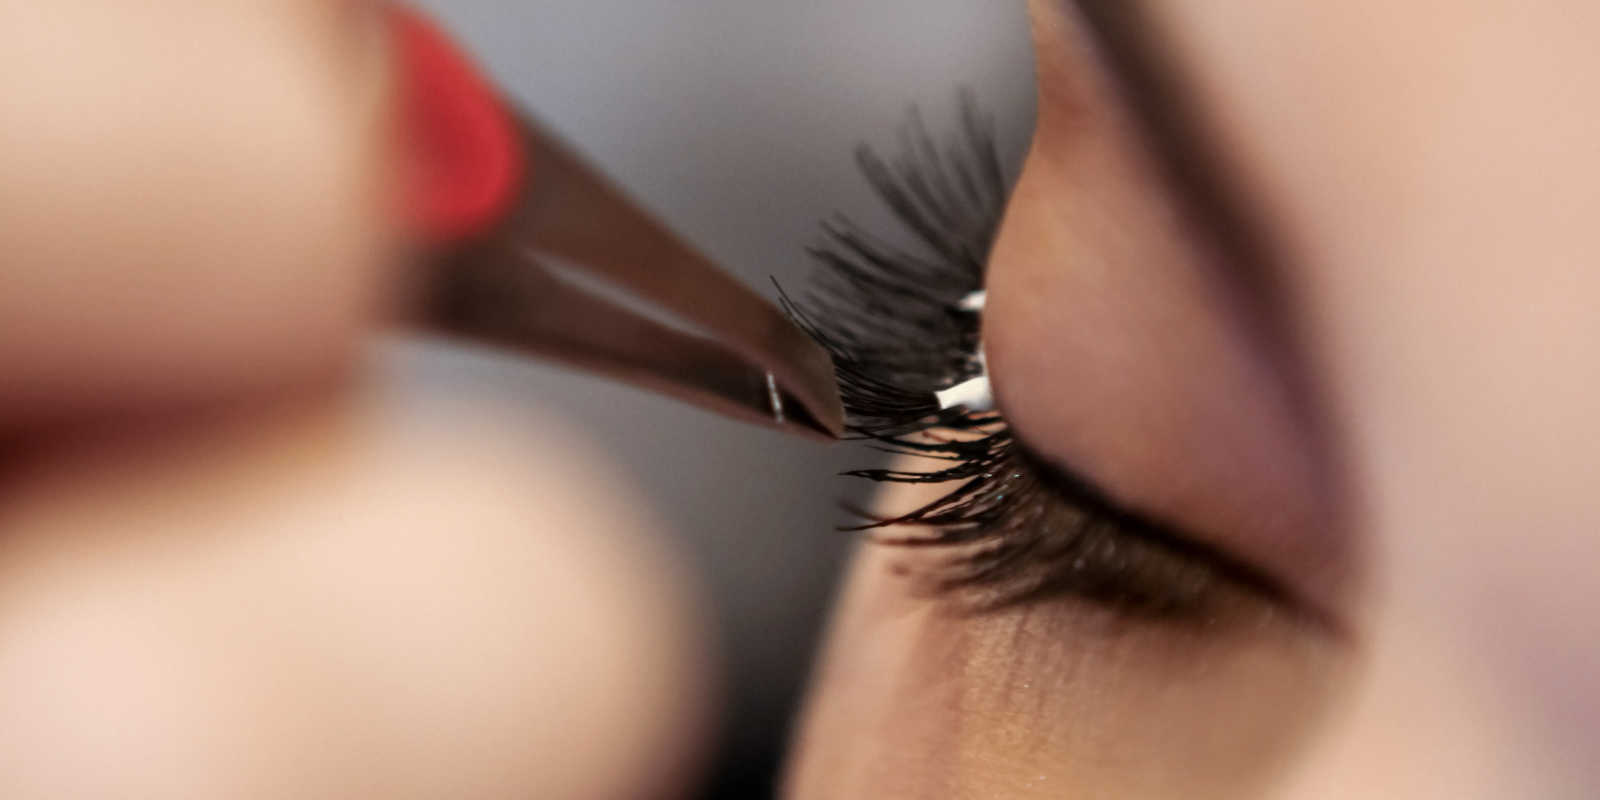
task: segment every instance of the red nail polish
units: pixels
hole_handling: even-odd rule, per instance
[[[409,156],[407,182],[403,200],[407,222],[423,236],[435,242],[457,240],[482,232],[506,214],[531,170],[513,119],[498,95],[466,55],[440,27],[415,10],[395,4],[392,15],[392,28],[399,65],[401,130]]]

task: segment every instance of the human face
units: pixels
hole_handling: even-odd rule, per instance
[[[1581,796],[1590,779],[1575,754],[1597,741],[1593,633],[1600,597],[1581,576],[1597,553],[1592,424],[1600,371],[1585,354],[1596,333],[1593,213],[1599,195],[1600,108],[1590,41],[1600,17],[1575,5],[1171,3],[1122,4],[1034,0],[1040,96],[1039,129],[991,261],[984,338],[995,395],[1010,427],[1042,459],[1090,478],[1117,502],[1267,572],[1316,614],[1290,614],[1269,604],[1195,625],[1134,618],[1084,600],[1057,597],[975,614],[919,581],[934,556],[867,544],[856,561],[814,689],[788,783],[791,797],[1408,797]],[[1157,46],[1156,81],[1144,81],[1112,26],[1139,11],[1133,30]]]

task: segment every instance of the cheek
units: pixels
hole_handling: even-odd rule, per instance
[[[375,70],[352,67],[351,37],[334,30],[336,16],[312,3],[172,2],[154,6],[76,0],[58,4],[9,4],[0,27],[0,74],[10,75],[0,92],[0,403],[0,426],[39,421],[41,417],[198,400],[269,388],[325,371],[343,360],[363,323],[375,314],[380,264],[386,260],[381,98]]]
[[[1345,653],[1322,637],[1266,617],[1246,630],[1211,628],[1201,631],[1138,623],[1070,601],[1043,602],[980,615],[950,609],[918,583],[918,574],[940,558],[938,552],[864,545],[851,571],[799,732],[786,795],[803,800],[858,798],[994,797],[1023,800],[1065,797],[1165,798],[1259,798],[1319,725],[1345,679]],[[914,503],[895,487],[883,508],[898,510]]]

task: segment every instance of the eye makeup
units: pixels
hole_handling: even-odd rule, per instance
[[[845,220],[825,226],[824,243],[812,251],[823,267],[804,299],[788,304],[790,312],[833,354],[852,433],[892,453],[939,464],[927,470],[869,469],[849,473],[878,482],[951,485],[943,496],[906,514],[874,520],[860,527],[880,543],[938,551],[933,585],[982,611],[1052,597],[1073,597],[1142,618],[1213,623],[1242,601],[1254,600],[1294,614],[1315,614],[1276,577],[1168,523],[1128,510],[1082,475],[1042,459],[1008,427],[1002,414],[970,394],[965,404],[951,404],[952,390],[987,377],[982,350],[981,296],[989,256],[1009,194],[987,120],[966,95],[960,105],[960,134],[938,144],[915,115],[901,133],[899,156],[888,162],[865,147],[856,156],[873,187],[920,244],[919,253],[887,244]]]

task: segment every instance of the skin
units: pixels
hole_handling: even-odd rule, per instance
[[[406,310],[406,242],[392,209],[406,155],[393,146],[390,50],[379,4],[322,0],[0,1],[0,299],[0,795],[9,798],[442,798],[518,796],[586,800],[674,797],[689,785],[708,726],[710,682],[693,599],[645,507],[612,470],[548,420],[457,396],[399,413],[369,386],[361,368],[376,335]]]
[[[1293,588],[1332,615],[1347,609],[1351,557],[1328,517],[1331,501],[1308,422],[1298,416],[1226,277],[1163,186],[1083,32],[1057,5],[1034,5],[1041,104],[1035,140],[991,259],[984,343],[998,400],[1011,426],[1049,460],[1077,469],[1131,508],[1182,525],[1197,537],[1292,579]],[[802,733],[790,786],[792,798],[1055,797],[1068,790],[1115,798],[1238,797],[1255,793],[1275,778],[1315,727],[1337,690],[1349,656],[1344,636],[1266,608],[1260,601],[1205,628],[1129,619],[1082,601],[1053,600],[976,616],[924,586],[925,557],[868,545],[853,568]]]
[[[1147,10],[1215,149],[1277,251],[1284,293],[1262,309],[1163,183],[1079,21],[1060,0],[1033,0],[1041,86],[1041,127],[993,263],[988,352],[1002,409],[1044,456],[1092,477],[1116,498],[1273,573],[1337,625],[1246,602],[1206,627],[1150,622],[1066,599],[974,615],[927,591],[921,556],[866,546],[853,567],[801,731],[786,790],[792,798],[1403,798],[1594,797],[1600,693],[1595,684],[1596,445],[1595,286],[1599,19],[1582,3],[1150,2]],[[304,0],[167,0],[139,5],[77,0],[0,6],[0,416],[0,797],[647,797],[673,794],[692,760],[705,703],[689,602],[670,564],[652,551],[648,512],[579,447],[542,423],[521,434],[503,411],[468,405],[433,409],[409,437],[390,434],[351,366],[378,327],[404,311],[403,241],[390,211],[397,161],[386,126],[385,41],[371,5]]]
[[[1600,780],[1589,754],[1600,741],[1596,672],[1600,596],[1588,574],[1599,558],[1595,411],[1600,391],[1594,210],[1600,206],[1600,72],[1592,46],[1600,16],[1582,3],[1142,3],[1146,19],[1196,115],[1194,128],[1270,248],[1276,293],[1253,293],[1169,184],[1072,3],[1032,1],[1041,95],[1038,131],[992,259],[985,330],[991,378],[1007,420],[1043,457],[1093,478],[1123,504],[1160,517],[1272,573],[1339,622],[1332,630],[1274,615],[1206,631],[1130,619],[1066,598],[975,616],[926,589],[924,556],[866,544],[849,577],[799,734],[786,794],[799,800],[856,798],[1211,797],[1334,798],[1593,797]]]

